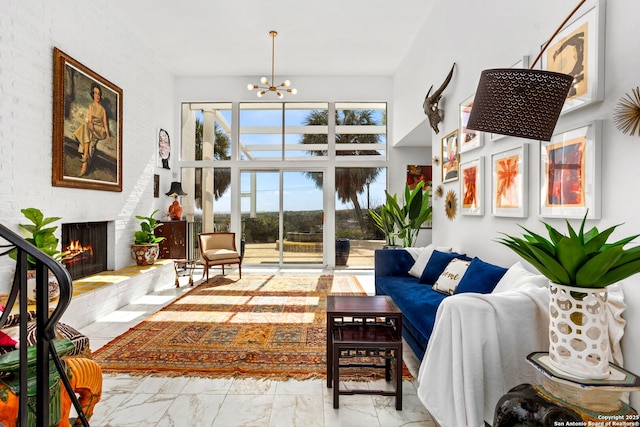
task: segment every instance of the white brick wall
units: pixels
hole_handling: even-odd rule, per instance
[[[134,263],[129,250],[133,231],[138,225],[133,215],[146,215],[156,208],[164,210],[171,200],[163,195],[157,199],[153,199],[153,174],[160,174],[161,191],[172,180],[171,172],[155,167],[155,132],[157,127],[167,128],[176,141],[174,98],[174,79],[144,45],[118,21],[118,17],[110,11],[108,2],[90,2],[79,0],[2,0],[0,23],[0,223],[15,231],[23,219],[20,208],[38,207],[48,216],[61,216],[64,222],[114,220],[115,244],[111,254],[111,268],[118,269]],[[52,187],[52,128],[53,50],[55,46],[123,90],[123,192],[114,192]],[[7,293],[14,263],[3,256],[0,260],[0,293]]]

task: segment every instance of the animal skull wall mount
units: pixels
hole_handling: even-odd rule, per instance
[[[435,133],[439,133],[438,125],[444,118],[444,110],[439,108],[439,103],[442,97],[443,92],[451,81],[452,75],[456,64],[454,63],[447,77],[440,87],[432,94],[433,84],[426,95],[423,105],[423,109],[429,120],[431,126]]]

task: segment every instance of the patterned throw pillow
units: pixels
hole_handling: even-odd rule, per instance
[[[471,261],[462,260],[457,258],[450,261],[450,262],[441,274],[432,287],[435,291],[449,295],[454,293],[460,281],[464,275]]]

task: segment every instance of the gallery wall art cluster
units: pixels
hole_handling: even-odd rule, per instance
[[[471,216],[483,216],[487,212],[494,216],[524,218],[534,214],[541,217],[580,218],[599,219],[601,214],[600,201],[600,186],[602,147],[602,120],[588,120],[566,129],[556,128],[550,141],[535,141],[467,129],[467,124],[474,102],[474,93],[460,102],[458,108],[458,127],[440,139],[441,184],[458,183],[458,187],[447,191],[451,199],[458,190],[460,214]],[[566,25],[550,43],[542,58],[541,66],[544,70],[555,71],[574,76],[574,81],[561,114],[585,108],[604,99],[603,75],[604,23],[604,0],[591,0],[581,15]],[[529,64],[529,56],[523,56],[511,68],[526,68]],[[530,182],[530,167],[538,167],[538,182]],[[446,203],[447,217],[453,220],[452,203]],[[537,199],[536,212],[530,212],[533,199]]]

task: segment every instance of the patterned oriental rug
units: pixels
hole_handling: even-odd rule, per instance
[[[324,378],[326,374],[326,295],[366,295],[354,276],[276,274],[272,275],[245,274],[239,281],[236,275],[217,276],[202,284],[95,352],[92,358],[101,366],[103,371],[144,375],[221,377],[241,376],[246,377],[283,380],[288,379]],[[384,369],[350,368],[341,372],[341,378],[356,380],[366,380],[383,377]],[[411,375],[403,364],[403,375],[410,380]]]

